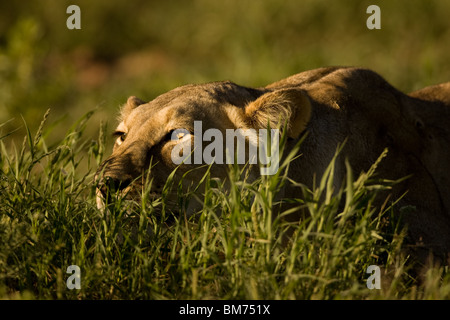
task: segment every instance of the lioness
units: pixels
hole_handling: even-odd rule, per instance
[[[304,138],[300,150],[302,155],[292,162],[288,174],[290,178],[311,187],[315,178],[319,179],[335,154],[337,147],[346,141],[336,162],[335,183],[342,182],[346,173],[345,158],[355,173],[367,171],[387,147],[389,152],[378,168],[379,177],[394,180],[409,176],[391,190],[393,199],[400,197],[406,192],[399,205],[414,208],[404,218],[408,227],[411,243],[447,259],[450,247],[450,83],[426,88],[408,95],[397,90],[376,73],[365,69],[345,67],[329,67],[304,72],[261,88],[248,88],[229,82],[217,82],[198,85],[186,85],[170,91],[147,103],[135,97],[130,97],[121,112],[121,119],[115,133],[117,137],[112,154],[98,169],[98,205],[102,205],[108,186],[127,191],[130,197],[139,197],[145,176],[152,161],[152,167],[149,175],[153,180],[151,191],[154,195],[159,195],[169,174],[178,166],[174,179],[178,178],[200,164],[174,164],[172,151],[180,143],[194,143],[194,121],[201,121],[203,132],[213,128],[225,133],[226,129],[262,129],[267,127],[285,129],[288,137],[287,148],[292,148],[298,140]],[[210,167],[212,176],[226,178],[227,164],[215,164]],[[300,197],[298,189],[285,186],[284,197]],[[204,172],[204,168],[188,178],[197,182]],[[181,127],[187,130],[177,134],[172,133]],[[249,137],[249,143],[259,143],[253,139]],[[251,175],[258,175],[258,171],[252,171]],[[176,201],[173,193],[171,200]]]

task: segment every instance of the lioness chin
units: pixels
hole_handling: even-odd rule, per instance
[[[275,133],[287,135],[287,151],[296,145],[299,139],[303,139],[299,152],[301,156],[292,161],[288,174],[291,179],[312,188],[315,179],[320,179],[339,146],[345,143],[336,160],[334,177],[336,191],[346,175],[346,160],[355,173],[366,172],[387,147],[388,153],[377,169],[379,178],[394,180],[410,177],[395,185],[389,192],[392,199],[402,198],[397,206],[414,208],[403,219],[408,229],[408,239],[418,256],[425,256],[431,252],[445,262],[450,252],[450,82],[407,94],[400,92],[371,70],[355,68],[333,67],[303,72],[261,88],[248,88],[227,81],[183,86],[170,91],[149,102],[145,102],[135,97],[130,97],[122,109],[119,125],[114,133],[117,137],[112,154],[98,169],[97,175],[99,207],[103,203],[110,187],[127,192],[129,197],[139,199],[147,179],[151,179],[151,193],[157,198],[172,171],[176,169],[173,179],[187,188],[198,183],[208,167],[193,154],[200,150],[207,153],[208,146],[195,140],[199,123],[204,140],[211,141],[212,132],[216,137],[225,136],[229,130],[255,131],[244,137],[244,148],[236,151],[243,153],[246,163],[250,160],[250,145],[260,146],[263,141],[254,134],[260,130],[273,128]],[[210,167],[211,176],[226,180],[228,164],[224,160],[227,155],[214,154],[216,160]],[[300,198],[299,189],[286,185],[283,191],[283,197]],[[227,150],[226,140],[214,141],[215,152]],[[249,179],[255,179],[261,174],[257,165],[249,170]],[[201,202],[192,203],[188,209],[188,214],[201,208]],[[176,192],[167,196],[168,203],[176,203]],[[302,212],[290,215],[290,219],[300,219]],[[185,179],[180,178],[189,172]]]

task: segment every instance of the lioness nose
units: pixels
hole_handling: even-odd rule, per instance
[[[105,176],[100,182],[97,187],[99,191],[100,191],[104,198],[106,198],[108,194],[112,194],[127,187],[130,183],[128,180],[123,181],[109,176]]]

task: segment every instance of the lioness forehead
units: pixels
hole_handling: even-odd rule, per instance
[[[176,119],[179,125],[189,125],[192,120],[200,120],[204,118],[218,117],[221,111],[227,113],[227,106],[231,106],[243,107],[249,102],[255,99],[263,93],[263,90],[248,88],[240,86],[228,81],[194,85],[187,85],[179,87],[161,95],[149,102],[138,106],[132,110],[128,110],[126,107],[122,108],[119,125],[116,130],[126,131],[132,125],[141,125],[150,119],[157,119],[158,124],[164,118],[166,123],[171,119]],[[170,109],[170,117],[166,116]],[[223,111],[220,107],[224,107]]]
[[[179,87],[161,95],[152,101],[158,104],[166,104],[171,101],[193,102],[200,101],[222,103],[229,103],[238,106],[244,106],[246,102],[255,99],[262,94],[262,90],[245,87],[241,86],[229,81],[223,81],[219,82],[214,82],[202,84],[192,84]]]

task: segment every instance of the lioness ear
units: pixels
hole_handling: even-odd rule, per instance
[[[134,96],[131,96],[127,99],[127,103],[122,107],[121,112],[120,118],[123,119],[127,117],[131,111],[140,105],[145,104],[146,102]]]
[[[145,104],[146,102],[134,96],[130,96],[127,100],[127,105],[128,107],[133,109],[140,105]]]
[[[245,107],[245,114],[247,119],[253,128],[267,128],[268,122],[271,128],[281,128],[286,122],[288,131],[287,133],[289,138],[298,138],[305,129],[311,115],[311,104],[309,99],[303,90],[297,89],[282,89],[275,91],[266,93]]]

